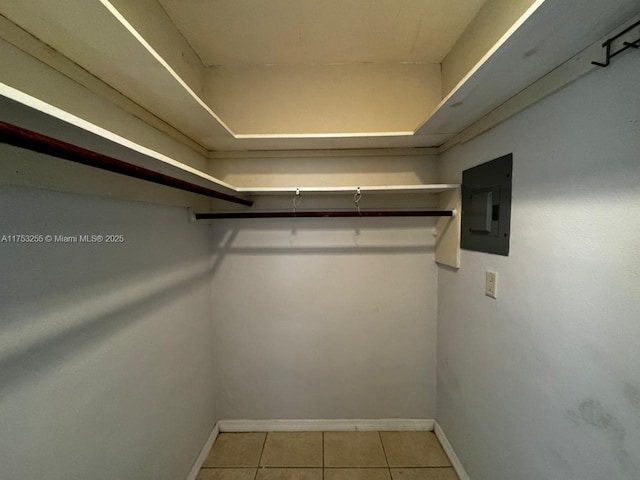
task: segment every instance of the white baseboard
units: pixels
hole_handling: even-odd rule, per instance
[[[445,452],[449,458],[460,480],[471,480],[465,470],[439,424],[431,419],[347,419],[325,420],[306,420],[221,420],[214,427],[209,437],[203,446],[186,480],[195,480],[217,437],[220,432],[254,432],[277,431],[399,431],[405,430],[422,431],[434,431]]]
[[[460,480],[470,480],[470,478],[445,435],[442,429],[439,424],[435,421],[435,433],[439,441],[450,460],[454,469],[456,472]]]
[[[209,437],[202,448],[200,453],[197,458],[186,480],[196,480],[201,468],[211,449],[220,431],[218,422],[214,427]]]
[[[318,420],[292,419],[294,420],[222,420],[218,423],[220,432],[255,432],[278,431],[382,431],[389,430],[393,431],[408,430],[433,431],[434,427],[434,420],[430,419],[340,419]]]

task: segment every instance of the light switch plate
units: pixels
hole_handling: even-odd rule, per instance
[[[488,271],[486,272],[485,289],[485,295],[495,299],[497,298],[497,273]]]

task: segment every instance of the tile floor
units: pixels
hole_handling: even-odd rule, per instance
[[[259,433],[223,433],[219,435],[196,480],[459,480],[433,432],[401,431],[377,432],[281,432]]]

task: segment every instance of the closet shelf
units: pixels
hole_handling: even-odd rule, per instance
[[[24,128],[0,120],[0,142],[88,166],[130,177],[229,202],[249,207],[253,205],[252,201],[189,182],[173,176],[128,162],[91,150]]]

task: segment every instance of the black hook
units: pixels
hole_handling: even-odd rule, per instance
[[[636,40],[632,42],[623,42],[623,47],[612,53],[611,48],[612,42],[622,36],[636,27],[640,25],[640,21],[635,23],[621,32],[606,41],[602,45],[602,47],[606,47],[606,58],[605,63],[598,62],[594,61],[590,62],[594,65],[602,67],[606,67],[610,64],[610,60],[617,55],[621,53],[629,48],[633,48],[637,49],[640,48],[640,39]]]

